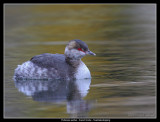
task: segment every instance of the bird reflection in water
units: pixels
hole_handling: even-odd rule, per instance
[[[26,80],[14,79],[16,88],[18,88],[18,90],[28,96],[30,96],[34,99],[33,100],[41,102],[49,102],[60,103],[66,101],[66,108],[67,113],[71,115],[71,117],[86,117],[88,112],[91,108],[91,104],[90,101],[87,101],[83,99],[87,94],[90,87],[91,79],[75,80],[66,80],[68,81],[60,80]]]

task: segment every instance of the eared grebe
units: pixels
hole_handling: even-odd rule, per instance
[[[74,79],[78,79],[91,78],[90,72],[86,65],[81,61],[81,58],[88,54],[89,55],[96,55],[96,54],[90,51],[86,43],[80,40],[76,39],[77,40],[71,40],[67,45],[65,49],[65,54],[52,54],[46,53],[34,56],[34,57],[30,59],[30,61],[25,62],[21,65],[18,65],[18,66],[15,70],[14,78],[36,79],[63,79],[67,80]]]

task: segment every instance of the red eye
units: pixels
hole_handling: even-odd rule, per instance
[[[78,48],[78,50],[84,52],[82,49],[83,48]]]
[[[82,51],[82,49],[80,48],[77,49],[80,51]]]

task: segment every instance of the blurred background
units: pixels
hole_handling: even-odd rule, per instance
[[[112,118],[120,117],[131,118],[135,117],[152,118],[156,116],[156,96],[155,92],[156,78],[156,4],[4,4],[4,51],[5,56],[4,63],[5,73],[4,88],[4,113],[5,117],[51,117],[56,118],[65,117],[108,117]],[[15,87],[14,82],[12,78],[16,67],[36,55],[44,53],[59,53],[63,54],[67,42],[74,39],[79,39],[87,43],[92,52],[96,53],[95,57],[88,56],[82,59],[91,71],[92,79],[88,93],[82,100],[88,101],[87,104],[91,104],[91,109],[86,111],[85,113],[80,111],[73,113],[67,113],[66,101],[60,103],[48,102],[38,102],[20,92]]]

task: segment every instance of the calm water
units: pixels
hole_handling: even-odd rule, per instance
[[[5,28],[4,33],[5,37],[4,42],[5,49],[4,66],[5,71],[4,74],[4,117],[11,118],[15,117],[36,118],[60,118],[81,117],[94,118],[92,117],[121,118],[152,118],[156,117],[156,32],[156,18],[155,5],[132,5],[107,5],[103,4],[85,5],[67,5],[13,5],[9,4],[4,7],[5,13]],[[95,57],[91,56],[85,57],[82,59],[91,71],[92,76],[92,80],[68,81],[42,81],[38,80],[22,81],[14,81],[12,78],[16,67],[36,55],[44,53],[63,53],[66,43],[73,39],[81,39],[87,43],[91,51],[97,54]]]

